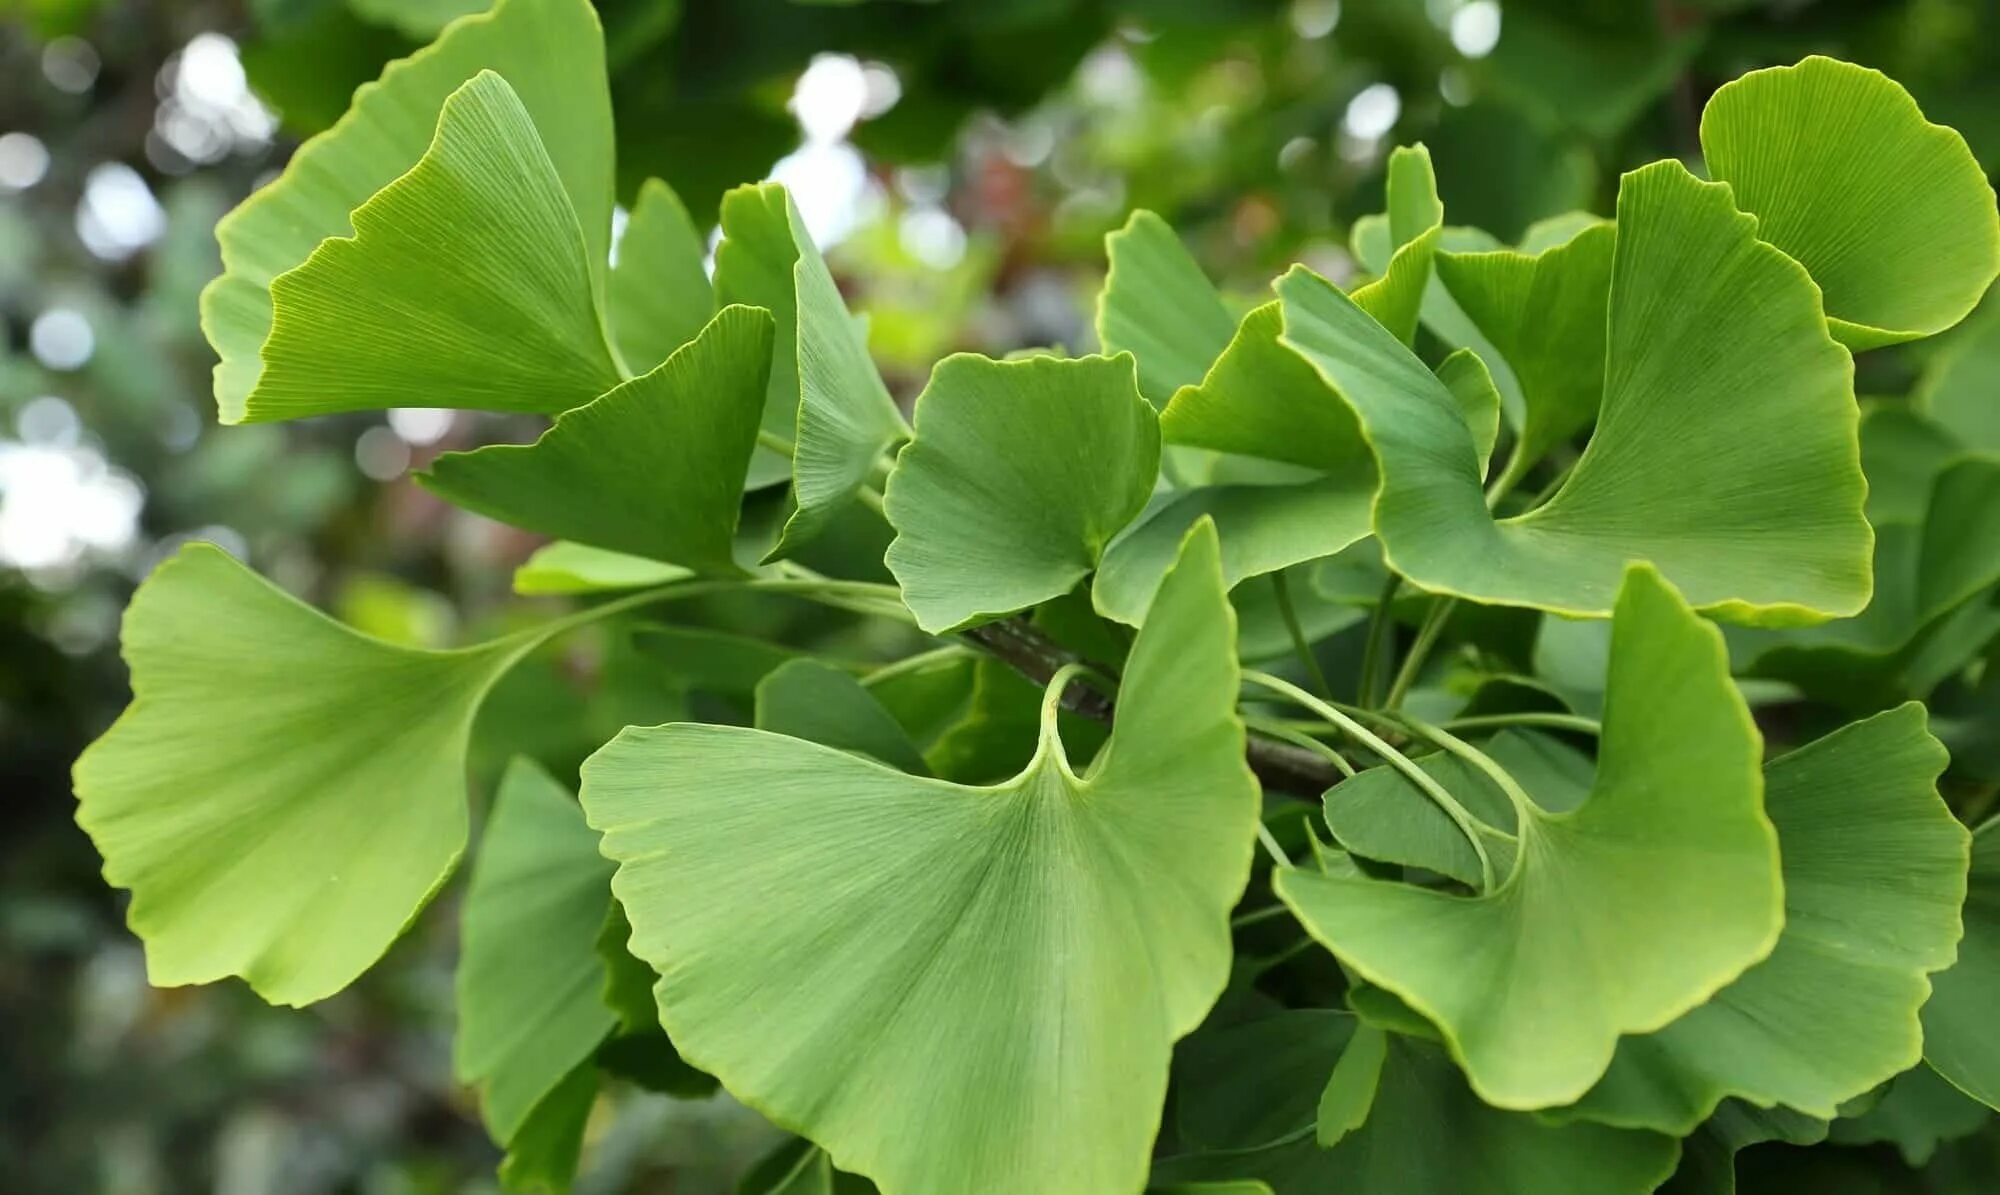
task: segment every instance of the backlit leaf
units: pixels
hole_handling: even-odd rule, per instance
[[[353,233],[350,214],[407,173],[432,147],[445,99],[484,68],[499,73],[518,95],[534,137],[500,146],[455,147],[454,154],[480,149],[472,169],[495,183],[487,189],[503,206],[539,202],[541,224],[529,224],[527,212],[501,211],[502,225],[523,234],[554,223],[564,239],[549,243],[518,237],[505,243],[531,247],[546,265],[574,253],[594,279],[608,253],[613,177],[612,125],[597,18],[585,0],[503,0],[488,14],[454,23],[436,43],[386,68],[378,82],[361,87],[346,117],[299,149],[280,176],[223,219],[216,229],[226,271],[202,293],[203,330],[222,359],[215,372],[215,391],[223,422],[293,417],[318,411],[266,393],[261,354],[274,328],[272,280],[303,264],[324,241]],[[381,397],[378,405],[479,405],[490,398],[461,388],[499,386],[489,365],[475,375],[446,377]],[[491,281],[509,288],[532,286],[512,256],[496,263],[473,257],[422,278],[416,297],[435,301],[432,286],[479,274],[466,266],[502,267],[505,275]],[[609,388],[607,382],[564,403],[551,393],[507,392],[516,409],[559,410]],[[348,410],[361,405],[338,378],[305,379],[336,389],[323,397]],[[552,171],[570,214],[563,226],[545,185]],[[530,173],[509,178],[495,148],[525,161]],[[599,370],[593,354],[571,365],[597,382]],[[577,330],[536,328],[531,344]],[[450,241],[465,247],[478,233],[460,227]],[[573,386],[583,378],[557,369],[549,377]],[[332,327],[298,328],[297,335],[329,336]],[[575,302],[565,283],[561,305],[566,312]],[[470,212],[462,209],[445,217],[463,224]],[[437,197],[429,187],[416,198]],[[522,353],[515,345],[501,359]]]
[[[1712,177],[1729,184],[1740,207],[1758,218],[1758,235],[1805,265],[1824,293],[1827,318],[1837,338],[1857,351],[1927,336],[1950,327],[1970,312],[2000,270],[2000,214],[1984,172],[1959,133],[1928,121],[1902,86],[1875,70],[1814,55],[1794,65],[1750,72],[1718,89],[1704,110],[1699,133]]]
[[[465,750],[474,715],[495,680],[560,625],[448,653],[405,649],[361,636],[280,592],[212,545],[195,542],[161,564],[134,597],[123,627],[123,651],[132,672],[134,703],[76,763],[77,818],[104,857],[106,880],[133,893],[127,921],[145,944],[150,980],[168,987],[238,975],[274,1004],[305,1004],[339,991],[377,959],[451,872],[467,835]]]
[[[1257,801],[1234,705],[1238,678],[1214,532],[1199,527],[1148,616],[1127,665],[1112,740],[1083,777],[1072,774],[1055,734],[1050,699],[1038,755],[1022,775],[992,788],[971,788],[906,775],[831,749],[748,729],[689,725],[627,730],[585,765],[584,807],[620,868],[613,885],[633,921],[633,950],[659,970],[662,1018],[686,1055],[767,1116],[825,1146],[837,1166],[871,1176],[889,1193],[1012,1189],[1092,1195],[1141,1187],[1166,1083],[1169,1047],[1207,1014],[1229,972],[1228,912],[1247,882]]]
[[[642,184],[617,247],[617,258],[609,271],[606,288],[607,317],[620,353],[629,369],[639,374],[646,374],[701,331],[716,311],[715,293],[704,268],[706,245],[674,190],[656,178]]]
[[[1388,881],[1281,870],[1273,885],[1308,930],[1359,976],[1397,995],[1436,1025],[1482,1098],[1498,1107],[1537,1108],[1572,1102],[1604,1073],[1620,1035],[1657,1030],[1697,1005],[1771,951],[1783,920],[1776,837],[1763,811],[1759,736],[1730,680],[1720,637],[1647,567],[1635,565],[1621,593],[1614,621],[1605,721],[1596,783],[1584,805],[1567,815],[1522,809],[1517,862],[1495,891],[1470,897]]]
[[[1235,334],[1235,323],[1214,288],[1169,225],[1151,211],[1135,210],[1123,228],[1106,236],[1108,272],[1097,301],[1096,330],[1105,354],[1131,353],[1137,361],[1139,389],[1155,407],[1164,407],[1180,388],[1198,383]]]

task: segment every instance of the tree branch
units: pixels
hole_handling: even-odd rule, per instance
[[[979,625],[962,632],[964,638],[1039,685],[1046,685],[1060,668],[1070,663],[1083,663],[1107,677],[1116,677],[1116,670],[1071,652],[1019,615]],[[1246,761],[1265,787],[1314,799],[1344,777],[1331,763],[1307,749],[1252,733],[1246,744]],[[1096,721],[1110,723],[1115,706],[1111,698],[1084,681],[1068,683],[1059,699],[1061,708]]]

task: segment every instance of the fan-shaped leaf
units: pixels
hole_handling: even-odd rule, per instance
[[[1278,874],[1274,887],[1313,935],[1363,978],[1394,993],[1436,1024],[1482,1098],[1499,1107],[1538,1108],[1571,1102],[1603,1074],[1621,1034],[1656,1030],[1694,1007],[1772,950],[1782,922],[1776,838],[1763,812],[1758,734],[1730,681],[1720,637],[1646,566],[1634,566],[1620,596],[1615,620],[1598,777],[1588,801],[1570,814],[1521,809],[1520,850],[1512,871],[1494,891],[1469,898],[1400,883],[1287,870]]]
[[[1095,568],[1108,543],[1144,506],[1158,471],[1160,441],[1156,415],[1137,390],[1132,357],[1034,358],[1003,362],[961,353],[940,362],[916,404],[916,439],[902,450],[887,487],[884,509],[897,534],[885,557],[920,625],[933,634],[1028,607],[1066,593]]]
[[[1608,1072],[1567,1115],[1685,1135],[1732,1095],[1761,1106],[1780,1104],[1819,1118],[1834,1118],[1842,1105],[1917,1063],[1923,1043],[1916,1015],[1930,993],[1929,973],[1950,965],[1959,933],[1958,908],[1965,895],[1966,834],[1936,793],[1936,780],[1947,762],[1943,749],[1926,731],[1923,707],[1912,703],[1844,728],[1765,766],[1766,806],[1780,836],[1787,913],[1776,950],[1706,1002],[1657,1033],[1624,1039]]]
[[[628,368],[643,375],[697,335],[716,313],[715,293],[704,267],[706,245],[674,190],[660,179],[648,179],[642,184],[621,238],[607,279],[606,312],[618,349]]]
[[[1150,211],[1136,210],[1121,229],[1105,237],[1109,270],[1097,302],[1096,331],[1106,354],[1129,352],[1136,359],[1139,389],[1156,407],[1164,407],[1180,388],[1198,383],[1235,334],[1235,323],[1214,288],[1168,224]]]
[[[160,985],[198,983],[238,974],[273,1003],[305,1004],[339,991],[378,958],[449,874],[463,849],[467,828],[464,754],[474,714],[497,678],[561,624],[467,649],[439,653],[401,648],[360,635],[286,596],[212,545],[196,543],[162,563],[136,594],[124,622],[123,649],[132,671],[134,703],[76,763],[77,817],[104,857],[106,880],[133,893],[127,921],[146,945],[149,977]]]
[[[463,910],[462,951],[456,975],[458,1027],[453,1045],[455,1077],[481,1089],[481,1115],[493,1139],[510,1149],[533,1115],[553,1115],[537,1111],[579,1066],[587,1070],[574,1084],[594,1096],[596,1081],[586,1065],[616,1019],[602,997],[606,972],[595,945],[610,904],[610,864],[598,854],[597,840],[571,795],[534,763],[516,758],[504,776],[475,860]],[[566,1151],[573,1169],[582,1118],[560,1116],[576,1132]]]
[[[797,505],[769,559],[787,555],[822,530],[828,520],[853,497],[884,450],[908,431],[867,353],[865,340],[785,189],[777,183],[740,187],[724,197],[720,221],[724,237],[716,250],[715,288],[721,302],[760,305],[773,313],[778,327],[762,422],[764,431],[794,444],[789,470]],[[752,463],[751,484],[769,481],[772,465]]]
[[[675,563],[708,573],[740,573],[733,551],[745,471],[754,448],[773,342],[773,322],[763,310],[732,305],[715,316],[702,333],[653,370],[562,416],[533,445],[499,445],[439,456],[419,480],[426,488],[459,505],[516,526],[621,553]]]
[[[533,261],[566,277],[573,267],[559,256],[580,254],[582,267],[596,279],[607,254],[613,180],[612,122],[597,18],[585,0],[503,0],[488,14],[456,22],[432,45],[386,68],[379,81],[360,88],[346,117],[294,153],[283,174],[223,219],[217,229],[226,271],[202,293],[203,330],[222,359],[215,372],[215,391],[223,423],[317,414],[319,407],[268,393],[261,353],[274,328],[272,280],[303,264],[323,242],[352,232],[351,214],[431,153],[445,99],[484,68],[498,72],[518,94],[536,137],[497,146],[460,147],[459,154],[478,149],[470,170],[491,180],[501,205],[536,202],[541,225],[554,224],[563,239],[549,243],[520,234],[508,245],[532,252],[526,259],[502,258],[505,276],[492,280],[512,290],[534,287],[522,262]],[[382,397],[379,405],[479,405],[489,399],[463,388],[498,385],[489,364],[474,374],[438,378]],[[416,296],[434,302],[437,279],[458,280],[493,262],[470,256],[437,274],[425,273]],[[564,404],[553,394],[513,390],[513,409],[560,410]],[[324,395],[347,410],[359,405],[341,378],[304,379],[333,389]],[[556,218],[546,184],[551,171],[571,213],[566,225]],[[523,234],[536,227],[525,212],[501,211],[502,226]],[[569,314],[557,329],[534,328],[529,345],[574,332]],[[524,161],[529,174],[510,178],[495,150]],[[587,400],[616,381],[581,389],[566,405]],[[330,337],[333,326],[299,327],[299,336]],[[598,380],[595,354],[573,365]],[[475,231],[459,227],[450,240],[465,247]],[[462,224],[471,214],[463,208],[439,217]],[[549,375],[574,387],[580,379],[558,369]],[[566,313],[575,303],[564,283],[560,305]],[[511,345],[500,360],[512,360],[523,348]],[[433,187],[416,197],[437,197]],[[436,329],[430,318],[417,327]]]
[[[678,566],[567,541],[558,541],[538,549],[513,573],[514,592],[525,595],[580,594],[643,588],[692,576],[690,570]]]
[[[1298,266],[1277,283],[1284,314],[1284,339],[1354,408],[1382,475],[1374,512],[1375,531],[1391,564],[1424,588],[1496,603],[1594,615],[1607,613],[1627,561],[1651,559],[1699,608],[1735,618],[1801,621],[1854,612],[1867,602],[1869,529],[1864,519],[1849,358],[1826,334],[1816,290],[1802,268],[1753,236],[1753,221],[1732,209],[1726,187],[1701,183],[1669,161],[1626,175],[1620,194],[1604,394],[1596,433],[1563,489],[1545,507],[1496,523],[1486,512],[1473,440],[1452,396],[1422,364],[1334,287]]]
[[[1740,208],[1758,217],[1758,235],[1805,265],[1824,293],[1826,314],[1836,337],[1857,351],[1927,336],[1951,327],[1971,311],[2000,270],[2000,219],[1992,187],[1960,134],[1927,121],[1903,87],[1875,70],[1814,55],[1794,65],[1750,72],[1719,89],[1707,103],[1699,133],[1712,177],[1730,184]]]
[[[1597,222],[1569,239],[1536,255],[1507,251],[1472,254],[1439,253],[1435,261],[1438,280],[1506,361],[1522,389],[1525,413],[1515,458],[1522,469],[1594,421],[1603,384],[1607,305],[1616,233],[1609,223]]]
[[[585,764],[584,806],[620,869],[613,884],[634,925],[633,951],[659,969],[661,1017],[686,1054],[747,1102],[826,1147],[837,1166],[872,1176],[889,1193],[1018,1190],[1087,1195],[1140,1188],[1166,1084],[1169,1045],[1202,1019],[1228,974],[1228,912],[1247,882],[1257,802],[1234,706],[1238,678],[1214,532],[1199,527],[1148,616],[1127,664],[1112,739],[1084,777],[1072,774],[1054,730],[1052,692],[1035,761],[1014,780],[978,789],[906,775],[825,747],[751,730],[693,724],[628,730]]]
[[[271,281],[272,325],[262,350],[263,371],[240,417],[253,421],[397,406],[419,396],[425,405],[556,412],[586,401],[621,381],[593,297],[594,278],[574,211],[526,110],[502,77],[483,70],[446,100],[432,146],[417,165],[353,212],[354,237],[324,240],[304,263]]]
[[[758,681],[755,694],[755,725],[759,729],[850,751],[916,775],[929,775],[929,767],[906,731],[856,677],[813,660],[799,659],[781,665]]]

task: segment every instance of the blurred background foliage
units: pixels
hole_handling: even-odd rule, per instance
[[[357,988],[309,1011],[270,1010],[238,985],[156,992],[72,815],[67,765],[125,701],[115,620],[136,579],[184,537],[210,538],[362,629],[400,641],[445,645],[526,616],[509,583],[533,541],[430,499],[404,477],[440,449],[533,432],[517,420],[422,409],[223,430],[214,424],[195,294],[219,267],[211,226],[307,136],[338,118],[353,88],[484,0],[0,0],[0,793],[0,1188],[10,1192],[435,1192],[492,1190],[495,1154],[448,1070],[455,887]],[[1692,156],[1706,94],[1741,71],[1819,51],[1885,69],[1966,136],[1989,169],[2000,152],[2000,4],[1970,0],[599,0],[612,71],[623,193],[661,175],[708,224],[723,189],[766,176],[786,181],[859,312],[887,378],[906,401],[943,353],[1088,346],[1103,236],[1137,206],[1167,215],[1216,275],[1247,295],[1290,260],[1350,278],[1349,225],[1379,207],[1386,148],[1419,139],[1432,146],[1449,219],[1514,239],[1534,220],[1579,207],[1608,213],[1620,171],[1662,156]],[[481,722],[476,758],[483,789],[511,753],[533,753],[563,774],[620,725],[681,714],[742,718],[750,680],[773,664],[734,636],[760,634],[841,658],[878,658],[890,646],[853,621],[780,602],[677,607],[674,660],[619,628],[541,654],[509,681]],[[679,1102],[633,1090],[599,1108],[582,1192],[725,1192],[778,1135],[725,1097]],[[1885,1145],[1813,1152],[1816,1189],[1973,1191],[1996,1153],[1983,1115],[1945,1148],[1877,1133],[1932,1164],[1917,1174]],[[1937,362],[1891,351],[1863,359],[1864,393],[2000,389],[2000,312],[1944,339]],[[861,518],[819,550],[850,575],[879,560],[885,529]],[[1745,1164],[1745,1190],[1797,1190],[1800,1160],[1770,1145]],[[939,706],[1016,701],[1008,674],[983,674]],[[1990,718],[1987,692],[1962,698],[1961,717]]]

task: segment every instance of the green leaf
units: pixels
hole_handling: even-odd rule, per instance
[[[797,507],[767,558],[786,556],[822,530],[867,480],[880,454],[908,431],[868,355],[864,338],[783,186],[774,183],[737,188],[723,198],[721,221],[724,238],[716,250],[715,287],[721,302],[759,305],[773,312],[778,328],[762,424],[765,432],[795,444],[789,468]],[[758,466],[752,465],[752,484],[762,479]]]
[[[458,1029],[452,1046],[455,1078],[480,1089],[482,1118],[494,1140],[510,1150],[535,1110],[578,1066],[586,1064],[616,1019],[601,997],[606,972],[594,945],[610,904],[610,864],[599,855],[597,839],[572,796],[537,765],[518,757],[504,775],[474,863],[462,913],[461,954],[456,974]]]
[[[1827,1139],[1828,1122],[1784,1109],[1759,1109],[1738,1100],[1725,1101],[1701,1128],[1683,1141],[1682,1160],[1672,1179],[1660,1189],[1661,1195],[1736,1195],[1735,1158],[1741,1150],[1760,1143],[1780,1141],[1796,1145],[1814,1145]]]
[[[1336,1010],[1286,1009],[1252,1020],[1217,1028],[1208,1025],[1178,1046],[1173,1063],[1175,1122],[1179,1143],[1188,1150],[1210,1151],[1264,1148],[1294,1139],[1315,1123],[1320,1091],[1355,1030],[1355,1018]]]
[[[509,1142],[498,1172],[503,1189],[512,1192],[543,1192],[549,1195],[567,1195],[578,1165],[588,1116],[595,1102],[599,1084],[596,1068],[587,1060],[571,1071],[533,1107]]]
[[[1992,1031],[1993,994],[2000,989],[2000,819],[1986,821],[1973,833],[1967,895],[1963,914],[1964,936],[1959,944],[1956,964],[1933,979],[1933,994],[1923,1008],[1924,1057],[1930,1066],[1967,1094],[1992,1108],[2000,1108],[2000,1036]]]
[[[1965,894],[1967,835],[1937,794],[1936,782],[1948,759],[1926,730],[1923,706],[1912,703],[1842,729],[1765,766],[1766,808],[1779,833],[1786,904],[1784,928],[1774,951],[1709,1000],[1657,1033],[1625,1039],[1605,1077],[1565,1115],[1685,1135],[1732,1095],[1761,1106],[1780,1104],[1816,1117],[1833,1118],[1841,1105],[1917,1063],[1923,1047],[1917,1012],[1930,994],[1929,974],[1950,965],[1959,933],[1958,910]]]
[[[514,572],[512,585],[515,592],[524,595],[572,595],[645,588],[692,576],[692,571],[678,566],[567,541],[561,541],[540,547]]]
[[[1352,300],[1405,345],[1413,340],[1432,270],[1434,253],[1442,232],[1442,206],[1438,199],[1435,175],[1427,148],[1420,144],[1393,149],[1387,165],[1388,224],[1393,251],[1381,277],[1353,292]]]
[[[1857,1118],[1837,1120],[1830,1126],[1829,1140],[1839,1144],[1867,1144],[1883,1142],[1894,1144],[1908,1167],[1924,1167],[1942,1143],[1977,1132],[1991,1120],[1992,1110],[1970,1098],[1942,1078],[1931,1068],[1921,1064],[1892,1080],[1883,1096]]]
[[[1754,237],[1754,222],[1732,208],[1727,187],[1700,182],[1668,161],[1627,175],[1620,191],[1604,393],[1596,432],[1564,487],[1549,503],[1524,516],[1495,522],[1486,511],[1473,439],[1452,394],[1418,360],[1330,284],[1298,266],[1278,282],[1286,344],[1299,352],[1354,409],[1382,475],[1373,519],[1389,563],[1425,589],[1495,603],[1598,616],[1608,612],[1627,562],[1650,559],[1702,610],[1738,620],[1803,621],[1856,612],[1867,602],[1870,531],[1864,519],[1849,358],[1827,335],[1814,285],[1799,266]]]
[[[106,880],[133,893],[127,922],[146,945],[150,981],[168,987],[238,975],[274,1004],[307,1004],[342,989],[379,957],[452,871],[467,838],[465,752],[473,718],[489,688],[512,664],[563,626],[558,623],[468,649],[438,652],[401,648],[357,634],[276,589],[212,545],[194,542],[161,564],[135,594],[124,621],[123,650],[132,673],[133,704],[75,765],[78,819],[104,858]]]
[[[427,40],[435,36],[453,20],[466,15],[484,11],[491,6],[491,0],[347,0],[348,6],[365,19],[380,24],[391,24],[412,38]]]
[[[857,753],[915,775],[930,775],[930,769],[905,730],[856,677],[815,661],[803,659],[791,661],[766,674],[756,687],[755,725],[760,729]]]
[[[617,552],[679,564],[699,572],[738,576],[734,553],[744,476],[756,439],[773,336],[771,317],[759,309],[731,305],[715,316],[702,333],[653,370],[583,406],[557,416],[552,427],[532,445],[495,445],[464,453],[443,453],[417,478],[426,488],[461,506],[515,526]]]
[[[1440,253],[1435,260],[1438,280],[1508,363],[1522,390],[1525,413],[1516,454],[1519,469],[1542,458],[1549,449],[1588,427],[1596,416],[1605,377],[1606,314],[1616,237],[1614,226],[1600,221],[1559,245],[1532,256],[1506,250],[1475,254]]]
[[[609,271],[606,288],[606,311],[618,350],[629,368],[639,373],[647,373],[698,334],[717,311],[715,293],[704,267],[706,245],[674,190],[660,179],[648,179],[641,185]]]
[[[1993,401],[1994,394],[2000,391],[2000,300],[1989,299],[1929,362],[1912,397],[1916,408],[1968,449],[1988,453],[2000,453],[2000,404]]]
[[[1362,1027],[1355,1032],[1340,1063],[1348,1067],[1348,1053],[1382,1051],[1379,1066],[1368,1100],[1365,1123],[1341,1135],[1331,1148],[1320,1148],[1311,1129],[1278,1146],[1166,1158],[1155,1166],[1155,1182],[1256,1177],[1279,1195],[1316,1195],[1334,1190],[1376,1195],[1542,1195],[1557,1191],[1589,1192],[1593,1195],[1645,1195],[1672,1172],[1679,1149],[1671,1137],[1586,1123],[1556,1127],[1527,1114],[1496,1109],[1480,1101],[1441,1050],[1431,1044]]]
[[[1369,768],[1328,790],[1324,799],[1325,820],[1336,841],[1349,852],[1377,861],[1424,868],[1477,888],[1482,871],[1470,844],[1449,816],[1400,772],[1385,765]],[[1541,808],[1558,814],[1580,806],[1590,787],[1591,761],[1553,739],[1507,730],[1486,745],[1486,752],[1512,775]],[[1474,815],[1496,869],[1504,869],[1515,853],[1516,817],[1506,795],[1481,773],[1456,755],[1434,752],[1415,761]],[[1581,786],[1573,777],[1581,771]]]
[[[224,409],[224,422],[258,421],[396,406],[419,394],[427,405],[515,411],[561,411],[591,398],[621,381],[593,300],[595,280],[572,206],[526,110],[504,78],[483,70],[446,99],[433,145],[417,165],[353,212],[354,237],[324,240],[305,262],[271,281],[272,325],[262,349],[262,373],[241,410]]]
[[[1236,334],[1236,325],[1217,292],[1169,225],[1151,211],[1135,210],[1121,229],[1106,236],[1108,271],[1097,301],[1095,327],[1105,354],[1131,353],[1137,363],[1139,389],[1155,407],[1164,407],[1180,388],[1197,384]]]
[[[1997,628],[1983,606],[2000,580],[2000,460],[1970,456],[1933,472],[1923,516],[1917,523],[1879,521],[1874,552],[1875,588],[1870,604],[1856,617],[1805,628],[1732,630],[1731,643],[1747,674],[1789,682],[1812,697],[1864,713],[1906,697],[1924,695],[1945,675],[1968,663]],[[1985,624],[1984,632],[1965,636],[1965,629]]]
[[[1234,707],[1238,678],[1214,532],[1199,527],[1141,631],[1125,672],[1112,739],[1084,777],[1073,775],[1055,735],[1053,689],[1036,759],[1014,780],[977,789],[902,774],[838,751],[753,730],[691,724],[627,730],[585,764],[584,807],[620,868],[613,884],[634,923],[634,951],[660,970],[662,1019],[692,1061],[717,1074],[737,1097],[825,1147],[838,1166],[874,1177],[889,1192],[1032,1190],[1056,1195],[1138,1189],[1145,1173],[1173,1041],[1196,1026],[1223,988],[1229,968],[1228,913],[1247,883],[1258,801]]]
[[[491,13],[455,23],[436,43],[386,68],[378,82],[360,88],[345,118],[293,154],[284,172],[222,220],[216,229],[226,271],[202,293],[203,329],[223,361],[216,369],[215,391],[222,419],[229,423],[313,412],[265,401],[261,353],[274,328],[272,280],[303,264],[325,241],[352,233],[351,213],[405,175],[431,150],[446,97],[485,68],[501,74],[520,97],[537,138],[504,147],[511,156],[529,155],[534,173],[506,180],[502,203],[553,202],[540,185],[552,169],[571,214],[560,232],[571,241],[580,234],[583,265],[596,277],[608,253],[613,176],[612,123],[597,16],[584,0],[502,0]],[[470,272],[456,262],[437,275],[426,274],[415,297],[434,303],[439,280],[461,286]],[[471,380],[447,376],[444,389],[421,385],[413,392],[439,405]],[[502,228],[527,229],[525,212],[500,212]],[[509,268],[501,281],[517,289],[525,284],[519,268]],[[463,245],[478,235],[463,226],[447,242]],[[412,389],[395,395],[381,405],[408,405]],[[530,409],[561,410],[546,393]],[[330,328],[301,328],[299,335],[327,336]],[[546,340],[550,331],[536,328],[529,344]],[[548,253],[567,246],[565,241],[537,246]],[[609,386],[601,385],[575,399],[580,403]],[[460,209],[454,223],[469,221],[470,212]],[[502,362],[520,353],[520,346],[510,346]],[[417,326],[435,329],[434,315]],[[335,398],[355,405],[344,389]]]
[[[1436,276],[1434,261],[1431,280],[1423,292],[1419,318],[1421,324],[1452,349],[1470,349],[1486,364],[1501,398],[1503,416],[1510,427],[1520,428],[1524,413],[1519,383],[1503,356],[1483,335]],[[1387,214],[1366,216],[1355,222],[1350,238],[1350,251],[1365,268],[1378,275],[1386,271],[1394,251]],[[1433,252],[1482,253],[1505,247],[1498,239],[1480,229],[1461,226],[1443,226]],[[1523,241],[1522,252],[1538,252]]]
[[[1436,1025],[1482,1099],[1501,1108],[1540,1108],[1573,1102],[1603,1074],[1621,1034],[1652,1032],[1690,1010],[1771,951],[1783,923],[1776,836],[1762,809],[1759,735],[1730,680],[1720,638],[1646,565],[1630,571],[1615,617],[1598,777],[1585,804],[1569,814],[1550,814],[1532,805],[1518,810],[1520,846],[1513,868],[1494,891],[1469,897],[1387,881],[1281,870],[1273,886],[1308,930],[1359,976],[1396,994]]]
[[[768,673],[799,656],[799,650],[754,637],[700,627],[644,626],[635,631],[634,641],[641,649],[660,660],[675,677],[691,687],[747,702],[753,699],[755,688]]]
[[[1707,103],[1699,133],[1712,177],[1729,184],[1740,207],[1758,218],[1758,235],[1805,265],[1823,292],[1828,321],[1836,337],[1857,351],[1929,336],[1950,327],[1971,311],[2000,271],[2000,219],[1993,190],[1961,135],[1927,120],[1902,86],[1874,70],[1814,55],[1793,66],[1753,71],[1720,88]]]
[[[1034,358],[1005,362],[958,353],[938,364],[916,405],[916,438],[902,450],[885,492],[885,511],[897,534],[885,558],[920,626],[935,634],[1029,607],[1066,593],[1096,567],[1112,537],[1141,511],[1154,486],[1160,450],[1157,416],[1137,390],[1132,357]]]

